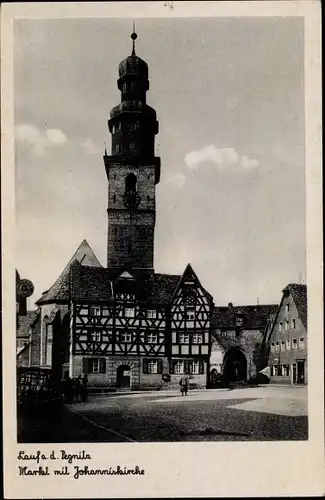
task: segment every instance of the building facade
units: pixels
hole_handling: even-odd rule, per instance
[[[275,383],[298,384],[307,384],[308,380],[307,364],[307,289],[306,285],[300,284],[290,284],[285,287],[280,305],[271,331],[268,339],[269,355],[269,364],[271,377],[271,381]]]
[[[67,370],[71,378],[87,373],[90,386],[117,389],[167,388],[177,386],[181,374],[188,374],[191,387],[207,387],[211,346],[211,319],[213,308],[213,298],[203,287],[189,263],[181,275],[160,274],[154,271],[154,233],[156,216],[155,187],[160,179],[160,158],[155,156],[154,140],[158,130],[156,111],[146,104],[146,94],[149,88],[148,65],[134,53],[136,35],[132,33],[133,45],[132,54],[120,63],[118,85],[122,101],[112,109],[108,123],[112,139],[111,156],[105,149],[104,162],[108,180],[108,210],[107,267],[101,265],[86,241],[82,243],[52,287],[44,293],[37,303],[40,308],[41,325],[40,366],[52,368],[54,377],[59,380]]]
[[[230,302],[227,307],[215,307],[212,316],[212,339],[210,365],[211,384],[216,377],[216,374],[223,375],[226,380],[232,382],[242,380],[246,380],[254,376],[266,366],[268,361],[262,348],[264,335],[270,330],[278,305],[262,305],[234,306]]]

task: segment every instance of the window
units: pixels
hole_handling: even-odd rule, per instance
[[[282,366],[280,363],[278,366],[278,376],[282,376]]]
[[[279,342],[276,342],[276,352],[279,352],[280,349]]]
[[[184,372],[184,365],[183,361],[177,361],[174,366],[175,375],[176,374],[183,374]]]
[[[115,152],[118,153],[120,152],[120,146],[118,143],[115,147]]]
[[[101,342],[102,340],[102,338],[101,331],[94,331],[96,332],[92,332],[91,337],[91,338],[93,342]]]
[[[109,309],[107,307],[103,307],[103,308],[102,312],[103,316],[109,316]]]
[[[296,319],[292,319],[292,329],[295,329],[296,327]]]
[[[195,309],[193,308],[189,309],[186,309],[186,310],[185,314],[186,320],[191,321],[193,321],[195,318]]]
[[[137,178],[134,173],[129,173],[125,179],[125,192],[136,192],[137,186]]]
[[[278,374],[278,365],[273,365],[272,375],[275,376],[279,375]]]
[[[190,361],[189,366],[189,373],[194,374],[199,374],[199,361],[197,360],[193,360],[195,361]]]
[[[151,332],[147,334],[147,343],[149,343],[156,344],[157,342],[157,334],[155,333],[151,333]]]
[[[163,366],[162,359],[145,359],[147,358],[143,359],[143,373],[150,374],[161,374]]]
[[[287,351],[291,350],[291,341],[290,340],[286,340],[286,350],[289,350]]]
[[[304,349],[305,346],[304,342],[304,338],[302,337],[300,338],[299,339],[299,349]]]
[[[156,317],[156,310],[147,310],[146,313],[146,317],[149,319],[155,319]]]
[[[157,360],[148,360],[148,373],[155,374],[159,373],[158,372],[158,364]]]
[[[273,341],[271,344],[271,352],[273,352],[274,354],[275,350],[275,344]]]
[[[289,365],[287,364],[283,364],[282,369],[282,375],[285,376],[289,376]]]
[[[98,359],[93,359],[92,362],[92,372],[94,373],[98,373],[99,371],[99,359],[97,358]]]
[[[179,335],[179,343],[182,344],[188,344],[189,342],[189,334],[181,333]]]
[[[285,330],[287,331],[289,328],[289,322],[286,318],[285,323]]]
[[[288,304],[286,304],[286,313],[289,313],[290,307],[290,305]]]
[[[222,331],[221,334],[222,337],[226,337],[227,336],[227,332],[226,331]]]
[[[297,350],[297,339],[293,339],[292,342],[292,348],[293,350]]]
[[[116,196],[114,193],[113,198],[113,202],[115,205],[116,201]]]
[[[131,317],[133,318],[135,315],[135,309],[133,308],[125,308],[125,316],[130,318]]]
[[[243,324],[243,317],[239,316],[240,317],[236,317],[236,325],[238,326],[242,326]]]
[[[283,330],[283,324],[281,321],[279,324],[279,331],[282,332]]]
[[[100,316],[101,311],[99,306],[91,306],[90,309],[90,315],[93,316]]]
[[[128,343],[132,342],[132,333],[130,332],[123,332],[125,333],[120,333],[119,337],[119,341],[123,343]]]
[[[281,350],[282,352],[285,351],[285,341],[281,341]]]
[[[105,358],[83,358],[83,372],[86,373],[105,373],[106,371],[106,362]]]
[[[203,335],[201,333],[197,333],[192,335],[192,343],[195,344],[199,344],[203,343]]]

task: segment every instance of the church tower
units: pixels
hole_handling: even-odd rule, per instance
[[[158,132],[158,123],[155,110],[146,104],[146,94],[149,88],[148,71],[148,64],[136,55],[135,48],[136,33],[132,33],[133,48],[132,54],[120,63],[119,70],[118,88],[121,92],[121,102],[111,110],[108,125],[112,138],[111,157],[105,152],[104,161],[109,184],[108,193],[108,233],[107,268],[128,265],[136,268],[153,269],[154,265],[155,189],[160,177],[160,158],[155,156],[155,136]]]

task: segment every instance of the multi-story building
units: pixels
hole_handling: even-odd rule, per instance
[[[211,340],[210,327],[214,300],[201,284],[192,267],[188,265],[182,275],[159,274],[154,271],[154,234],[156,215],[155,190],[160,178],[160,158],[155,156],[154,141],[159,128],[155,110],[146,104],[146,93],[149,88],[148,65],[134,53],[136,34],[132,34],[133,44],[132,54],[119,64],[118,88],[121,92],[121,102],[111,110],[108,126],[112,137],[111,156],[105,149],[104,162],[108,180],[108,225],[107,268],[102,267],[86,241],[82,243],[56,282],[38,301],[41,312],[40,366],[52,367],[54,376],[60,378],[67,369],[71,377],[88,373],[89,385],[116,388],[126,387],[134,389],[169,387],[177,384],[181,375],[185,373],[189,375],[192,386],[205,387],[208,381]]]
[[[268,338],[269,352],[269,364],[271,376],[271,381],[276,383],[307,384],[307,289],[306,285],[300,284],[289,284],[284,288],[281,302],[272,329]]]
[[[267,359],[262,348],[262,341],[266,332],[270,330],[278,305],[258,305],[236,306],[229,302],[228,307],[215,307],[212,316],[212,342],[210,364],[211,380],[212,384],[217,373],[222,375],[229,381],[246,380],[255,375],[267,365]]]

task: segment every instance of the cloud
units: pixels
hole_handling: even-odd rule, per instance
[[[202,164],[210,162],[215,164],[220,169],[224,169],[231,166],[244,170],[250,170],[259,166],[258,160],[252,159],[244,155],[241,158],[234,148],[217,148],[213,145],[208,145],[199,150],[195,150],[187,154],[184,159],[187,166],[190,170],[197,170]]]
[[[255,159],[251,159],[247,156],[244,155],[241,159],[240,164],[245,170],[249,170],[257,168],[259,165],[259,161]]]
[[[29,147],[33,154],[39,156],[43,154],[47,148],[54,146],[59,146],[64,144],[67,142],[67,138],[66,134],[62,131],[58,129],[46,129],[42,131],[37,127],[33,125],[29,124],[23,124],[15,126],[15,137],[17,141],[26,145]]]
[[[83,141],[81,145],[85,152],[89,154],[97,155],[101,153],[101,152],[92,139],[88,137]]]

